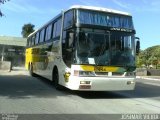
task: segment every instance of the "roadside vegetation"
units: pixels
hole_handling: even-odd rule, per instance
[[[29,34],[30,34],[35,31],[34,28],[36,26],[30,23],[27,24],[24,24],[22,27],[22,32],[21,33],[23,37],[23,38],[27,38]]]
[[[147,68],[151,68],[160,69],[160,45],[155,45],[157,46],[153,46],[148,48],[144,50],[141,50],[139,55],[137,57],[137,67],[141,68],[143,67]]]

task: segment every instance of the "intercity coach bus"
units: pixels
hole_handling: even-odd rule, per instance
[[[135,87],[135,71],[136,67],[135,62],[135,57],[139,50],[139,40],[136,40],[135,34],[136,32],[133,25],[132,16],[128,13],[110,9],[90,6],[75,5],[60,14],[51,20],[46,24],[28,36],[26,51],[26,59],[25,66],[29,71],[30,75],[34,76],[36,74],[53,81],[57,90],[63,86],[72,90],[89,91],[110,91],[129,90],[133,90]]]

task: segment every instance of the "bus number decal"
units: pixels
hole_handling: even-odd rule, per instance
[[[97,72],[106,72],[108,70],[104,67],[97,66],[93,69]]]

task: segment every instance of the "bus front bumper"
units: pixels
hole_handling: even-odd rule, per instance
[[[113,91],[130,90],[134,90],[135,86],[136,78],[134,77],[82,77],[70,76],[69,80],[66,87],[72,90],[89,91]]]

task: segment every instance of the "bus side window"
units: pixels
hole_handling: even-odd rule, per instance
[[[57,23],[55,21],[53,29],[53,38],[57,37],[56,36]]]
[[[39,32],[37,32],[35,40],[35,44],[38,44],[39,42]]]
[[[30,38],[28,38],[27,41],[27,47],[31,46],[30,45]]]
[[[32,38],[31,42],[32,40],[32,45],[35,45],[35,36],[36,35],[32,36],[31,40]]]
[[[73,10],[69,10],[71,11],[67,11],[64,16],[64,29],[68,28],[73,25],[73,18],[74,20],[73,16],[74,17],[73,13],[74,15]]]
[[[45,34],[45,28],[43,28],[40,33],[40,43],[44,42]]]
[[[47,41],[51,39],[52,29],[52,24],[51,24],[47,26],[46,30],[45,41]]]
[[[67,37],[68,35],[66,43],[67,44],[66,47],[68,49],[73,47],[74,34],[73,33],[69,33],[68,32]]]
[[[61,29],[61,27],[62,19],[60,19],[54,23],[53,34],[53,38],[55,38],[60,37]]]
[[[63,46],[63,49],[68,49],[73,47],[74,35],[74,33],[72,32],[68,32],[64,31],[63,34],[62,42]]]
[[[61,53],[63,53],[63,57],[65,61],[64,61],[69,68],[71,65],[71,60],[72,54],[73,50],[72,52],[73,48],[74,34],[73,32],[68,32],[64,31],[63,34],[63,42],[62,40],[63,44],[62,42],[63,47],[62,45],[63,49],[62,48],[63,52]]]

